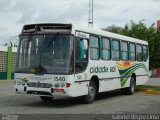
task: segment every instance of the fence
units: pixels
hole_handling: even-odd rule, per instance
[[[0,46],[0,80],[10,80],[14,79],[14,73],[16,66],[16,62],[17,48],[14,47]]]

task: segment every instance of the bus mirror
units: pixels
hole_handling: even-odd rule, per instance
[[[84,41],[84,49],[87,50],[88,48],[88,43],[87,39],[82,40]]]

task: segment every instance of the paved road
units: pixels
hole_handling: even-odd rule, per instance
[[[13,89],[13,85],[14,84],[11,83],[7,84],[0,84],[0,112],[1,114],[5,113],[14,114],[112,114],[121,112],[126,113],[154,113],[160,114],[160,95],[152,95],[137,91],[134,96],[121,95],[120,91],[116,91],[108,92],[100,94],[96,101],[92,104],[83,104],[80,98],[57,99],[50,102],[43,102],[38,96],[24,95],[18,95],[14,93]]]

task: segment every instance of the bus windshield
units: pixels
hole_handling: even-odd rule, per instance
[[[73,72],[73,36],[71,35],[51,34],[53,35],[46,34],[48,35],[36,35],[32,34],[34,35],[20,35],[20,39],[18,51],[17,62],[17,67],[16,72],[25,73],[29,73],[46,74],[44,73],[53,74],[68,74],[72,72]]]

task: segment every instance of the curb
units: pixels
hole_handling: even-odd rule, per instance
[[[160,91],[156,91],[151,89],[144,92],[147,94],[151,94],[160,95]]]
[[[16,81],[14,80],[0,80],[0,84],[5,84],[14,83]]]

